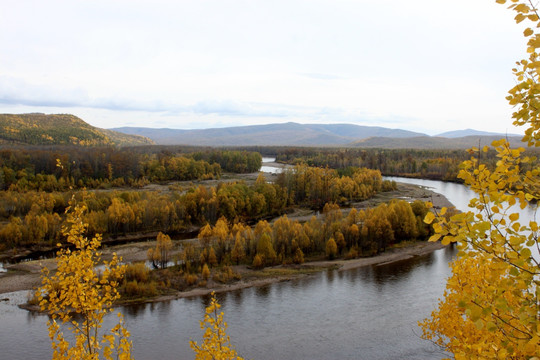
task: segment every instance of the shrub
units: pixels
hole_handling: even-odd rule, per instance
[[[294,255],[293,262],[296,264],[300,264],[304,263],[304,254],[300,248],[297,248]]]
[[[202,270],[201,274],[204,280],[208,280],[210,276],[210,271],[207,264],[205,263],[202,269]]]
[[[354,259],[359,257],[359,252],[357,247],[355,246],[348,251],[348,252],[345,257],[345,259],[349,260],[350,259]]]
[[[264,265],[262,258],[259,254],[256,254],[253,261],[252,266],[253,268],[257,269],[261,269],[265,266]]]
[[[135,280],[138,282],[147,282],[149,277],[149,270],[146,266],[145,263],[139,262],[137,263],[133,263],[128,265],[126,269],[125,276],[126,281],[130,281]]]
[[[194,274],[192,274],[186,273],[184,276],[184,280],[188,286],[191,286],[197,283],[198,281],[198,276]]]
[[[235,280],[239,280],[241,279],[241,275],[233,271],[233,269],[229,266],[224,266],[221,270],[221,271],[214,275],[213,279],[218,282],[222,283],[226,283]]]

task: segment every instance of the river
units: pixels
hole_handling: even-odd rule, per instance
[[[416,323],[430,315],[443,291],[450,272],[448,264],[455,255],[454,248],[446,248],[427,255],[385,265],[367,267],[346,271],[328,271],[296,280],[230,292],[219,296],[229,327],[228,332],[240,355],[249,359],[268,360],[283,359],[440,359],[445,356],[431,343],[420,338],[421,331]],[[125,315],[134,345],[134,358],[139,359],[193,359],[193,353],[189,346],[189,339],[200,341],[202,336],[199,324],[209,300],[206,296],[120,308]],[[25,292],[0,295],[8,300],[0,302],[0,353],[3,359],[25,360],[50,358],[51,353],[46,326],[47,317],[18,309],[16,305],[25,301]],[[465,210],[470,196],[465,186],[434,181],[392,178],[397,181],[418,183],[444,195],[461,210]],[[106,322],[115,321],[116,316],[108,316]]]

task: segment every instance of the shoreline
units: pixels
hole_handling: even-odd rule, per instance
[[[352,259],[348,260],[340,259],[329,261],[318,261],[308,262],[301,265],[295,265],[294,269],[305,269],[307,272],[280,276],[273,276],[266,278],[258,278],[238,281],[230,284],[215,284],[211,287],[201,287],[195,288],[185,291],[177,291],[174,293],[148,298],[121,300],[114,304],[114,307],[136,305],[168,301],[186,298],[205,296],[213,292],[220,293],[235,291],[253,287],[261,287],[276,283],[294,280],[314,275],[323,271],[334,269],[339,272],[352,270],[369,266],[382,266],[398,262],[420,256],[423,256],[446,247],[440,241],[434,242],[419,241],[399,247],[389,248],[383,253],[371,257]],[[41,312],[38,306],[34,305],[23,304],[18,307],[29,311],[36,312]],[[15,291],[23,291],[30,290],[33,288],[27,288],[8,291],[2,291],[2,287],[0,287],[0,300],[2,294]],[[286,269],[291,268],[291,266],[280,265],[266,268],[267,269]]]
[[[212,292],[220,293],[224,292],[235,291],[247,288],[264,286],[275,283],[297,279],[308,276],[331,269],[335,269],[340,272],[370,266],[382,266],[413,258],[419,256],[423,256],[446,247],[439,242],[418,241],[401,247],[389,248],[383,253],[370,257],[346,260],[340,259],[329,261],[317,261],[309,262],[299,265],[293,267],[297,269],[306,269],[305,273],[292,274],[280,276],[273,276],[266,278],[259,278],[244,280],[240,280],[231,284],[216,284],[212,287],[196,288],[185,291],[178,291],[172,294],[160,295],[152,298],[127,300],[121,300],[114,306],[127,306],[131,305],[167,301],[183,298],[195,297],[208,295]],[[13,286],[0,286],[0,295],[16,291],[24,291],[31,290],[36,286],[40,286],[40,273],[36,274],[12,275],[6,278],[12,278],[17,284]],[[20,305],[20,307],[30,311],[40,311],[36,306],[30,306]],[[286,269],[291,267],[280,265],[266,268],[267,269]],[[26,279],[26,281],[20,281]]]
[[[357,268],[374,265],[383,265],[408,259],[412,257],[424,255],[445,247],[439,242],[432,243],[425,241],[419,241],[404,246],[389,248],[383,253],[370,257],[346,260],[340,259],[329,261],[317,261],[307,262],[294,268],[303,269],[308,273],[289,274],[284,276],[273,276],[266,278],[259,278],[243,280],[230,284],[215,284],[208,288],[197,288],[167,295],[163,295],[150,299],[139,299],[131,301],[121,301],[119,305],[164,301],[186,297],[203,296],[213,291],[220,292],[233,291],[245,288],[263,286],[276,282],[287,281],[297,278],[310,275],[310,273],[323,271],[329,268],[337,268],[339,272]],[[25,290],[32,290],[41,284],[40,272],[42,267],[54,268],[55,263],[54,259],[46,259],[25,262],[8,266],[9,273],[0,273],[0,295],[6,293]],[[420,186],[402,183],[398,183],[398,190],[387,193],[382,193],[379,199],[370,199],[364,202],[351,204],[353,208],[361,208],[373,206],[376,201],[383,202],[393,198],[405,198],[413,200],[419,199],[425,201],[430,200],[435,208],[453,206],[444,196]],[[112,252],[116,252],[127,262],[145,260],[148,247],[153,245],[150,241],[142,243],[133,243],[110,247],[103,250],[103,259],[108,258]],[[283,266],[274,266],[266,269],[288,268]],[[298,216],[298,220],[302,220],[303,216]]]
[[[306,269],[314,269],[309,273],[304,273],[249,280],[240,280],[234,283],[214,286],[210,288],[196,288],[186,291],[179,291],[175,294],[163,295],[147,299],[140,299],[132,301],[120,301],[117,306],[127,306],[131,305],[174,300],[182,298],[198,297],[208,295],[213,292],[220,293],[239,290],[254,287],[259,287],[281,282],[302,278],[334,268],[339,272],[346,271],[369,266],[382,266],[413,258],[419,256],[423,256],[446,247],[439,242],[422,242],[418,241],[411,245],[395,248],[390,248],[385,252],[371,257],[345,260],[341,259],[329,261],[317,261],[305,263],[295,267]],[[279,266],[269,267],[265,269],[272,269],[287,268],[286,266],[279,265]]]

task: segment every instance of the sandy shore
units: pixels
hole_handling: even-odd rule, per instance
[[[338,267],[340,271],[343,271],[360,267],[394,262],[429,253],[443,247],[440,243],[417,242],[403,247],[388,249],[386,252],[373,257],[348,260],[322,261],[306,263],[303,267]],[[7,266],[8,273],[0,273],[0,294],[9,292],[34,289],[41,284],[40,276],[41,268],[46,267],[53,271],[55,267],[55,262],[52,258],[45,260],[35,260]],[[418,186],[400,183],[397,191],[379,194],[376,198],[360,203],[353,204],[354,207],[360,208],[372,206],[392,198],[400,198],[412,200],[418,199],[432,202],[435,208],[452,205],[444,196]],[[214,291],[218,292],[229,291],[256,286],[263,286],[270,283],[289,280],[306,274],[250,280],[242,280],[231,285],[222,285],[218,284],[210,289],[206,288],[196,289],[150,300],[151,301],[159,301],[183,297],[200,296]],[[123,258],[125,262],[142,261],[146,260],[146,255],[148,248],[155,246],[154,242],[139,242],[114,246],[102,250],[104,260],[110,259],[114,251]],[[298,216],[288,216],[292,219],[301,220],[308,219],[312,215],[298,214]]]

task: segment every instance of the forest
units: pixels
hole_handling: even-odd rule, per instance
[[[149,249],[148,258],[154,265],[156,271],[150,271],[142,264],[132,264],[127,267],[126,274],[119,290],[125,300],[166,294],[172,291],[184,291],[195,286],[205,286],[209,279],[219,283],[228,283],[240,280],[242,276],[233,266],[244,265],[256,270],[277,265],[299,265],[311,260],[325,258],[331,260],[338,258],[350,259],[373,256],[382,253],[389,247],[413,240],[425,241],[432,233],[432,227],[422,221],[429,210],[424,202],[417,200],[411,204],[403,200],[393,200],[388,204],[384,203],[374,208],[344,211],[336,204],[327,204],[323,207],[321,220],[314,215],[307,221],[302,223],[283,215],[272,223],[265,220],[258,221],[254,227],[240,222],[231,223],[223,216],[213,225],[207,224],[200,229],[197,243],[186,243],[179,254],[172,256],[173,245],[169,236],[162,233],[158,234],[155,248]]]
[[[94,189],[105,189],[113,187],[130,187],[139,188],[152,182],[195,180],[220,178],[222,171],[238,173],[255,172],[260,168],[262,160],[260,154],[254,152],[218,150],[183,153],[181,149],[174,153],[165,149],[153,153],[152,148],[143,148],[149,151],[135,151],[136,148],[100,147],[51,146],[53,147],[0,147],[0,189],[21,192],[32,190],[51,192],[85,188]]]
[[[264,173],[257,173],[262,163],[262,155],[252,149],[219,149],[173,146],[112,147],[108,146],[4,146],[0,151],[0,251],[15,253],[25,249],[46,251],[59,245],[66,250],[70,246],[64,230],[71,201],[86,209],[80,213],[87,237],[103,236],[103,244],[112,245],[124,239],[156,239],[156,247],[149,249],[147,258],[153,265],[153,271],[141,263],[129,264],[119,288],[123,301],[145,298],[205,285],[210,280],[225,283],[238,280],[243,276],[234,269],[240,265],[255,271],[278,265],[293,266],[319,259],[351,259],[376,255],[402,242],[425,241],[433,232],[432,227],[422,222],[429,208],[421,201],[394,200],[374,207],[355,209],[354,204],[370,199],[378,194],[398,189],[395,182],[382,180],[381,170],[355,166],[350,155],[339,165],[330,162],[318,167],[308,159],[307,152],[298,154],[292,164],[268,181]],[[311,213],[320,212],[321,216],[312,215],[300,221],[287,215],[304,208]],[[195,237],[197,241],[183,241],[180,247],[173,246],[173,239]],[[327,159],[340,157],[341,150],[325,151]]]
[[[379,192],[396,189],[395,183],[383,181],[379,171],[362,168],[352,168],[346,174],[333,169],[299,165],[279,175],[275,182],[268,183],[262,174],[250,182],[239,179],[207,183],[203,180],[219,179],[223,172],[236,173],[256,172],[261,165],[261,155],[256,152],[228,150],[206,150],[180,154],[162,149],[157,153],[133,152],[126,148],[92,147],[61,148],[48,148],[4,149],[0,151],[2,191],[0,195],[0,222],[0,247],[4,249],[23,247],[47,247],[63,241],[60,231],[69,199],[74,196],[86,204],[88,211],[85,215],[89,235],[102,234],[107,239],[133,234],[160,232],[171,234],[190,232],[208,223],[214,225],[221,216],[229,221],[252,223],[261,219],[282,215],[296,206],[321,209],[328,203],[344,204],[369,199]],[[162,185],[158,188],[142,188],[150,183]],[[204,181],[197,185],[190,180]]]
[[[219,179],[223,172],[239,174],[256,172],[261,167],[262,155],[275,156],[278,162],[294,165],[306,165],[312,168],[325,168],[336,169],[340,174],[351,175],[353,168],[365,168],[379,171],[383,176],[397,176],[423,178],[457,182],[462,181],[457,177],[460,163],[470,158],[470,154],[465,151],[451,150],[396,150],[336,148],[260,147],[251,147],[244,149],[226,148],[216,149],[187,146],[147,146],[125,147],[101,146],[86,147],[78,146],[0,146],[0,190],[62,192],[71,189],[106,189],[122,187],[139,188],[155,182]],[[494,167],[497,160],[496,152],[489,151],[482,156],[487,166]],[[529,155],[535,155],[537,151],[528,148]]]

